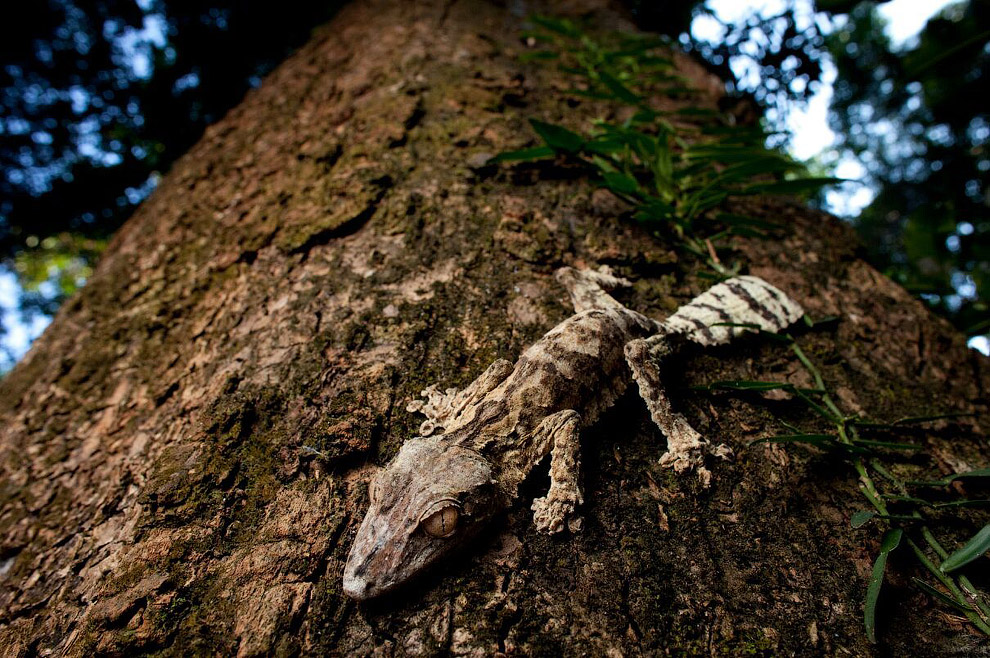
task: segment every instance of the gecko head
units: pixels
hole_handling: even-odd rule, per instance
[[[358,600],[373,598],[394,589],[458,548],[475,535],[500,508],[499,495],[490,463],[474,450],[451,444],[444,436],[412,439],[406,442],[393,460],[374,476],[370,484],[370,507],[358,531],[344,570],[343,587],[346,594]]]

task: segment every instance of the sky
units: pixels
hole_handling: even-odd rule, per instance
[[[828,128],[827,113],[836,74],[835,67],[826,63],[822,85],[804,108],[792,109],[786,123],[793,135],[790,150],[795,157],[806,160],[829,148],[835,140],[835,134]],[[32,342],[51,321],[44,316],[24,317],[17,308],[18,288],[16,277],[8,271],[0,271],[0,318],[8,332],[0,338],[0,371],[7,369],[26,352]],[[879,6],[879,10],[887,20],[887,33],[895,45],[909,46],[930,17],[954,0],[891,0]],[[830,210],[839,216],[853,217],[872,200],[872,192],[867,186],[850,184],[827,193],[826,201]],[[724,21],[730,22],[750,13],[754,8],[763,13],[778,13],[785,7],[785,0],[760,0],[749,2],[737,0],[709,0],[708,7]],[[700,15],[691,26],[695,38],[714,40],[720,38],[722,27],[713,19]],[[835,172],[836,176],[855,180],[863,176],[864,170],[856,160],[844,159],[839,162]],[[145,38],[156,41],[164,39],[162,25],[154,20],[147,21],[141,34],[128,35],[128,43]],[[797,0],[796,16],[799,20],[816,21],[810,0]],[[145,54],[135,46],[131,53],[136,74],[148,65]],[[984,336],[971,340],[971,346],[990,355],[990,344]],[[750,74],[744,58],[731,63],[737,76]]]

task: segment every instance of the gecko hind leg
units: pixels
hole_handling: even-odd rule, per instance
[[[627,280],[614,275],[608,266],[603,265],[597,270],[580,270],[569,267],[563,267],[557,270],[555,274],[556,279],[567,289],[576,312],[594,309],[621,308],[622,304],[609,295],[609,291],[621,287],[627,287],[633,285]]]
[[[533,500],[532,509],[534,513],[534,522],[538,531],[550,534],[560,532],[574,512],[577,506],[583,503],[583,499],[579,481],[580,475],[580,439],[579,434],[580,416],[576,411],[567,410],[550,415],[542,421],[537,429],[535,438],[537,445],[546,445],[551,455],[550,475],[551,481],[547,496]]]
[[[710,450],[708,441],[692,427],[682,415],[673,411],[662,382],[659,362],[671,352],[666,334],[659,334],[649,338],[632,340],[624,348],[626,360],[638,385],[640,394],[646,403],[652,418],[667,439],[667,451],[660,459],[660,465],[680,473],[695,469],[705,488],[710,484],[711,474],[703,464],[705,453]],[[726,459],[732,452],[727,446],[720,446],[713,453]]]
[[[420,412],[428,418],[420,426],[420,436],[430,436],[438,429],[450,429],[451,422],[467,408],[478,401],[493,390],[506,379],[514,367],[511,361],[499,359],[494,362],[476,379],[462,391],[455,388],[447,388],[442,392],[437,385],[431,385],[420,393],[425,399],[412,400],[405,409],[410,413]]]

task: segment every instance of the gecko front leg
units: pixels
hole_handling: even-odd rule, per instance
[[[532,508],[534,515],[534,522],[538,531],[550,534],[560,532],[578,505],[583,503],[579,480],[580,474],[580,444],[579,435],[580,417],[578,413],[572,410],[565,410],[546,417],[537,428],[535,437],[537,445],[549,445],[551,457],[550,474],[551,482],[547,496],[533,500]]]
[[[709,444],[680,414],[673,412],[661,380],[660,361],[672,351],[670,340],[691,341],[707,347],[726,343],[756,328],[769,332],[779,332],[804,315],[801,306],[774,286],[756,276],[739,276],[717,284],[680,308],[660,326],[660,332],[650,338],[632,340],[624,347],[625,357],[653,419],[667,437],[669,450],[660,460],[661,465],[672,468],[678,473],[695,468],[706,487],[712,476],[702,464],[704,453]],[[716,456],[727,458],[731,455],[731,448],[721,444],[713,451]]]
[[[437,385],[431,385],[420,393],[426,400],[413,400],[405,407],[410,413],[420,412],[428,418],[420,426],[420,435],[425,437],[430,435],[439,428],[450,429],[451,422],[461,413],[497,387],[511,373],[514,366],[509,360],[499,359],[493,363],[463,391],[453,388],[440,391]]]
[[[709,444],[688,422],[682,415],[673,411],[662,382],[659,362],[672,351],[666,336],[659,334],[649,338],[630,341],[624,349],[627,362],[653,420],[667,438],[667,451],[660,459],[661,466],[671,468],[678,473],[697,468],[699,477],[706,486],[712,475],[703,465],[704,454]],[[715,452],[725,457],[727,448],[721,447]]]

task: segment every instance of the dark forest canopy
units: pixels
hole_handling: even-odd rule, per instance
[[[106,239],[153,189],[161,173],[287,54],[306,41],[312,28],[330,18],[341,3],[228,1],[138,0],[51,0],[16,5],[0,24],[0,263],[16,272],[24,289],[23,308],[49,313],[84,280]],[[708,10],[699,2],[656,3],[631,0],[628,4],[641,27],[668,34],[705,59],[741,98],[755,100],[771,119],[780,120],[792,104],[804,101],[822,78],[825,59],[831,56],[839,72],[831,121],[840,134],[839,152],[852,152],[864,162],[878,197],[857,222],[874,262],[927,299],[971,335],[987,332],[990,268],[986,146],[990,129],[985,89],[990,1],[974,0],[950,6],[929,23],[915,46],[896,51],[884,34],[876,3],[818,0],[815,8],[837,28],[828,34],[793,1],[777,16],[753,16],[740,24],[725,25],[725,36],[718,44],[695,41],[687,34],[693,17]],[[760,72],[758,83],[735,79],[729,62],[744,55],[754,60]]]

